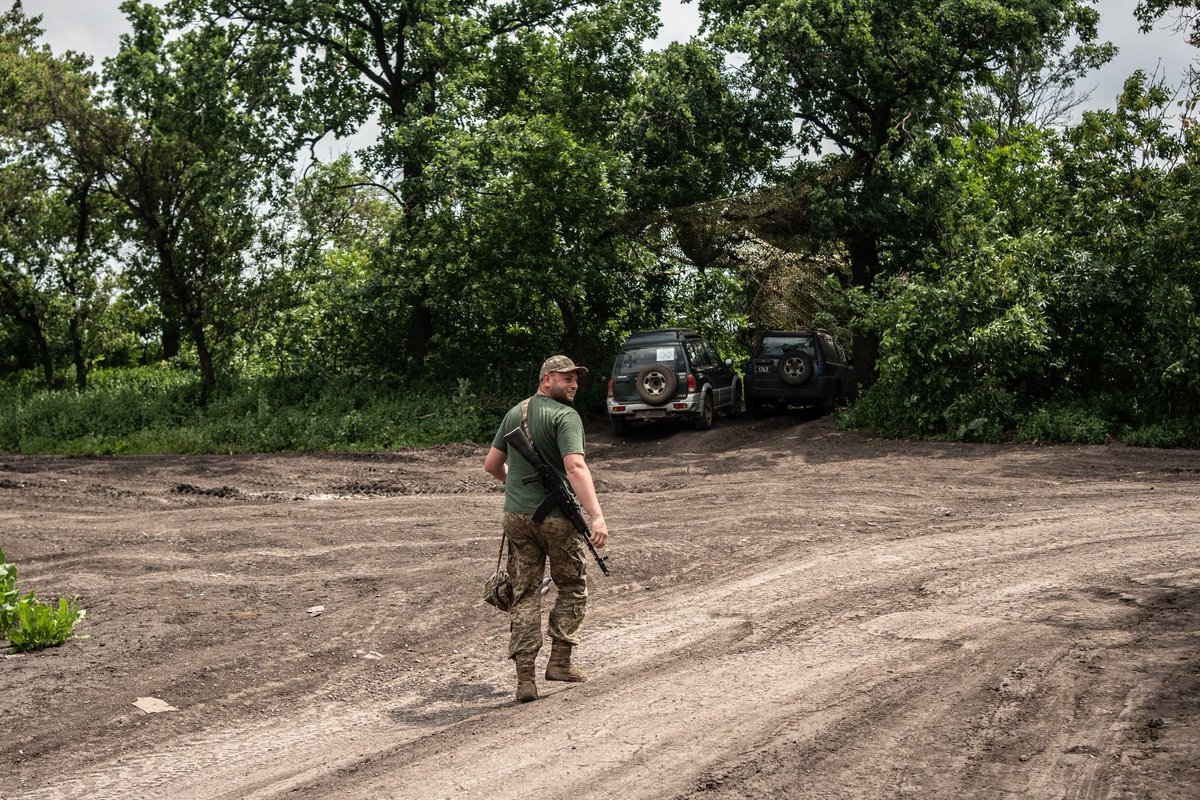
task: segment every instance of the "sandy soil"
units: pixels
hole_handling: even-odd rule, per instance
[[[0,658],[5,733],[0,738],[0,796],[7,798],[707,798],[1196,798],[1200,789],[1200,452],[1104,447],[985,446],[884,441],[835,429],[830,419],[797,415],[721,422],[711,431],[657,431],[618,440],[601,430],[589,433],[589,458],[611,528],[610,577],[590,574],[591,605],[579,661],[593,676],[586,684],[542,683],[538,702],[516,704],[505,617],[480,600],[480,583],[495,561],[501,493],[481,469],[485,448],[467,445],[370,455],[72,458],[0,456],[0,544],[21,570],[20,586],[50,597],[79,595],[88,610],[75,639],[60,648]],[[156,697],[178,710],[147,714],[133,704]]]

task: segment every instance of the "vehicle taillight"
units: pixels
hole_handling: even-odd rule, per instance
[[[695,376],[690,374],[687,377],[687,390],[690,392],[694,392],[697,386]]]
[[[608,381],[607,391],[609,399],[610,398],[614,397],[614,381],[611,377]]]

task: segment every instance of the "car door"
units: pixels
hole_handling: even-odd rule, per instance
[[[729,407],[733,402],[734,385],[736,378],[736,373],[731,366],[725,364],[720,358],[714,347],[708,341],[701,341],[700,346],[705,355],[705,362],[707,366],[707,376],[714,393],[714,403],[719,408]]]

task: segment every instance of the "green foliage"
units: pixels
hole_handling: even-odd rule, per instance
[[[63,644],[73,635],[76,624],[85,616],[85,611],[77,600],[69,601],[65,598],[60,598],[57,604],[41,602],[31,592],[17,603],[16,625],[8,632],[9,643],[15,652],[25,652]]]
[[[0,394],[0,406],[7,411],[0,424],[0,451],[31,453],[126,454],[172,452],[246,452],[386,449],[399,447],[490,440],[511,396],[481,393],[469,379],[462,378],[451,388],[405,382],[393,376],[347,375],[340,377],[282,376],[224,382],[205,404],[199,375],[169,368],[98,370],[92,387],[84,392],[71,391],[24,393],[14,388]]]
[[[1176,419],[1161,423],[1149,424],[1137,429],[1129,431],[1123,436],[1123,442],[1132,446],[1163,448],[1187,447],[1192,448],[1200,447],[1200,425],[1194,420],[1182,420]]]
[[[859,292],[856,300],[862,320],[881,336],[877,381],[843,417],[843,425],[874,428],[883,436],[953,436],[964,439],[995,441],[1021,412],[1021,401],[1042,377],[1051,341],[1051,327],[1044,311],[1042,268],[1049,243],[1043,233],[1035,232],[1023,238],[979,236],[963,254],[930,267],[928,274],[898,276],[885,281],[874,293]]]
[[[1102,444],[1109,440],[1112,428],[1111,422],[1086,405],[1078,403],[1058,403],[1040,407],[1034,410],[1023,419],[1017,429],[1017,439],[1026,442],[1064,442],[1088,444]]]
[[[13,564],[8,563],[4,551],[0,548],[0,638],[7,638],[12,649],[17,652],[25,652],[63,644],[73,635],[76,624],[85,616],[85,611],[77,600],[70,601],[61,597],[56,605],[37,600],[34,591],[21,596],[16,589],[17,567]]]
[[[1136,74],[1116,105],[1064,131],[1030,126],[1082,73],[1112,52],[1094,40],[1098,12],[1084,0],[763,0],[700,0],[706,37],[654,51],[643,46],[657,25],[654,0],[406,2],[402,0],[174,0],[166,4],[127,1],[131,30],[99,80],[84,61],[38,46],[39,26],[15,6],[0,21],[0,195],[0,307],[0,450],[12,452],[211,452],[371,448],[485,439],[506,405],[533,385],[537,363],[560,351],[595,369],[580,405],[601,406],[606,368],[625,333],[682,324],[705,333],[725,356],[739,359],[756,275],[738,260],[756,245],[829,258],[848,279],[812,321],[854,336],[855,368],[872,385],[842,419],[893,436],[1090,441],[1115,434],[1146,445],[1195,442],[1200,385],[1200,127],[1170,124],[1171,92]],[[379,120],[380,138],[350,158],[308,166],[294,194],[281,191],[301,141],[352,133],[367,119]],[[1141,21],[1196,3],[1141,0]],[[813,156],[832,153],[780,167],[781,148]],[[1195,90],[1182,107],[1194,119]]]
[[[105,76],[112,87],[114,125],[105,132],[110,161],[105,190],[119,203],[123,237],[135,247],[124,271],[132,292],[143,301],[154,304],[163,317],[164,328],[187,335],[196,353],[205,391],[214,390],[222,343],[231,339],[255,309],[259,286],[268,270],[269,251],[263,252],[264,212],[294,158],[293,139],[288,121],[290,76],[285,52],[278,41],[259,41],[243,49],[236,31],[210,21],[172,31],[168,13],[154,4],[125,0],[121,7],[128,17],[133,31],[122,37],[118,54],[105,63]],[[247,269],[247,262],[258,260],[258,269]]]
[[[8,563],[4,552],[0,548],[0,638],[6,638],[16,621],[17,607],[20,597],[16,588],[17,568],[15,564]]]

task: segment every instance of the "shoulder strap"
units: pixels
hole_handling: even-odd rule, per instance
[[[533,439],[528,420],[528,410],[533,396],[524,400],[521,405],[521,425],[526,437],[530,442],[532,447]]]
[[[499,573],[501,569],[501,562],[506,550],[505,546],[507,537],[507,533],[502,528],[502,536],[497,559],[496,571]],[[507,569],[507,564],[505,564],[505,568]]]

